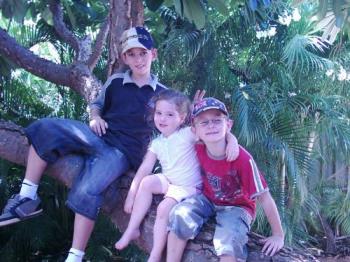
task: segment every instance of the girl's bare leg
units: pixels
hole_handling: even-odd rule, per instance
[[[159,205],[157,209],[157,213],[156,220],[154,226],[153,242],[153,246],[148,262],[157,262],[161,261],[162,253],[166,243],[168,233],[167,228],[169,218],[169,214],[173,206],[177,204],[176,200],[172,198],[165,198]]]
[[[140,233],[139,228],[150,206],[151,206],[153,194],[158,194],[162,193],[162,186],[160,181],[158,177],[151,175],[152,176],[147,176],[142,180],[138,191],[135,200],[131,215],[128,226],[126,230],[120,239],[116,242],[115,247],[116,249],[121,250],[128,246],[131,241],[139,237]]]

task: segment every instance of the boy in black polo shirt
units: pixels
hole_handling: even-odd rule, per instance
[[[42,119],[35,122],[26,129],[26,134],[31,145],[29,151],[27,166],[25,176],[20,193],[13,196],[9,199],[0,218],[0,226],[11,224],[41,214],[40,200],[36,192],[43,172],[48,164],[52,164],[61,156],[71,153],[84,155],[85,163],[84,168],[74,182],[67,201],[67,206],[75,212],[73,243],[66,261],[81,261],[89,238],[93,229],[100,208],[103,202],[103,192],[112,182],[130,168],[137,168],[141,161],[149,141],[152,129],[147,123],[145,115],[148,107],[149,99],[165,87],[159,83],[157,77],[150,73],[151,65],[157,54],[153,46],[153,41],[148,31],[141,27],[134,27],[124,32],[121,38],[122,57],[126,65],[130,66],[130,71],[120,74],[112,75],[105,84],[99,96],[90,106],[90,127],[78,121],[63,119]]]

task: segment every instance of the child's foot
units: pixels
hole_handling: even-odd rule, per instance
[[[137,228],[137,230],[126,230],[120,239],[116,242],[115,247],[116,249],[121,250],[128,246],[131,241],[138,238],[140,236],[140,232]]]
[[[27,219],[34,217],[41,214],[43,211],[40,204],[42,202],[38,196],[37,199],[33,200],[29,198],[23,198],[18,194],[11,197],[8,201],[0,217],[0,227],[3,226],[8,225]]]

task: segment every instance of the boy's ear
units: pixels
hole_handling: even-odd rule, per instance
[[[233,120],[229,119],[227,121],[227,127],[228,131],[230,131],[233,125]]]
[[[195,136],[196,140],[196,141],[200,140],[199,136],[197,135],[195,126],[193,125],[191,125],[191,130]]]
[[[196,133],[196,129],[194,125],[192,123],[191,128],[191,130],[193,133],[194,134],[197,136]]]
[[[122,53],[124,54],[121,54],[122,59],[125,65],[126,63],[127,65],[126,61],[126,52]]]
[[[157,59],[158,53],[156,48],[152,48],[151,50],[152,56],[152,61],[153,61]]]

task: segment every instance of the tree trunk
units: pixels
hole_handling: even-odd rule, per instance
[[[117,0],[110,0],[110,18],[111,23],[110,23],[109,48],[108,71],[108,76],[114,73],[124,71],[125,67],[123,61],[119,58],[118,54],[119,40],[124,30],[131,27],[136,26],[142,26],[144,22],[144,13],[143,2],[140,0],[127,0],[123,1]]]
[[[22,165],[26,163],[27,152],[29,146],[22,127],[18,126],[13,123],[0,120],[0,157],[12,162]],[[129,220],[129,216],[123,212],[123,206],[126,195],[132,179],[133,173],[128,173],[109,187],[105,194],[106,200],[103,208],[103,212],[108,215],[120,231],[124,231]],[[190,261],[197,262],[208,261],[218,261],[213,249],[212,242],[214,223],[208,223],[194,240],[189,242],[185,252],[183,261]],[[298,250],[285,247],[276,255],[272,258],[264,256],[260,251],[262,246],[260,242],[263,237],[251,232],[249,242],[249,254],[248,261],[281,261],[317,261],[317,259],[305,251]],[[83,159],[75,155],[69,155],[60,159],[53,165],[48,168],[47,173],[69,187],[70,187],[74,177],[79,173],[83,165]],[[153,238],[153,225],[155,220],[157,204],[161,201],[161,197],[156,197],[149,212],[144,221],[141,228],[141,237],[135,241],[138,246],[148,253],[151,249]]]

